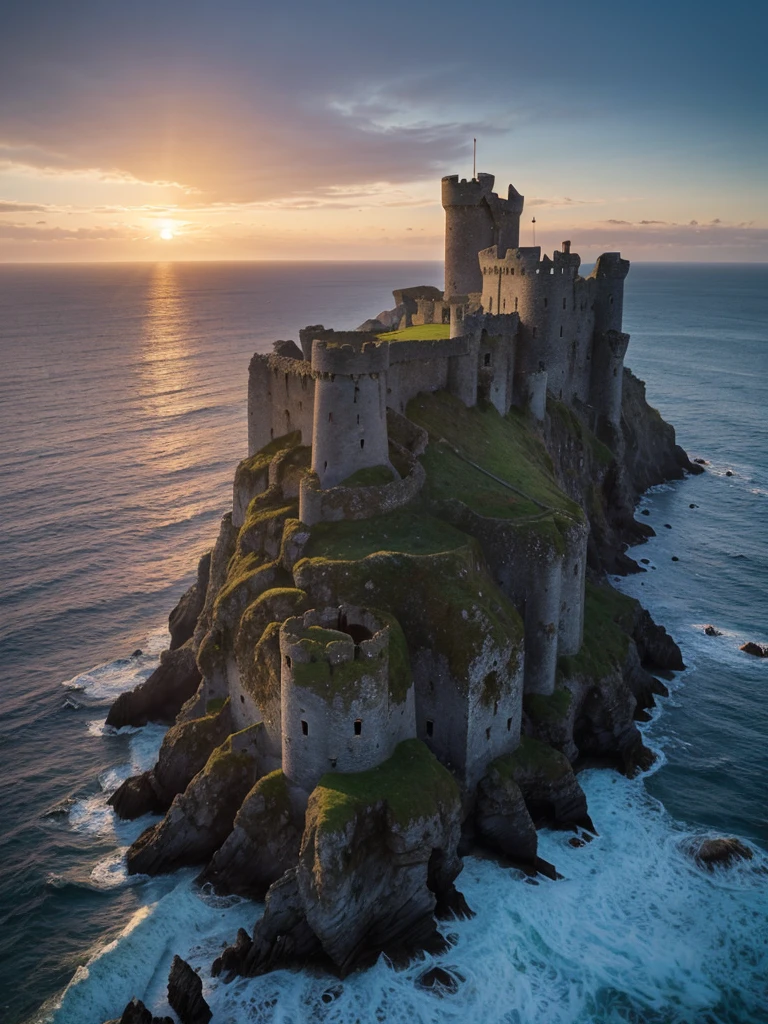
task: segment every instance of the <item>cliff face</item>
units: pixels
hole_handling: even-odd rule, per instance
[[[139,693],[121,697],[111,718],[117,725],[178,714],[152,770],[123,784],[109,801],[123,818],[158,811],[166,817],[143,833],[128,853],[128,870],[153,874],[195,863],[217,891],[267,899],[264,917],[217,960],[215,972],[252,974],[313,959],[342,975],[385,952],[395,958],[442,944],[435,919],[470,911],[453,885],[461,870],[460,845],[479,843],[532,870],[555,870],[537,860],[536,828],[543,824],[590,832],[593,826],[573,768],[598,762],[631,773],[651,763],[635,723],[663,687],[648,670],[682,668],[678,648],[638,605],[605,585],[604,573],[635,568],[623,549],[649,532],[632,518],[636,499],[642,488],[691,468],[669,428],[645,402],[643,385],[627,377],[622,425],[598,438],[588,427],[588,415],[551,400],[543,426],[515,410],[504,418],[492,407],[469,409],[446,394],[419,395],[392,427],[424,467],[425,489],[408,507],[369,519],[304,525],[298,519],[297,494],[309,457],[298,433],[277,439],[238,468],[233,515],[224,516],[218,541],[200,567],[198,582],[173,615],[175,649]],[[394,686],[414,685],[416,733],[375,769],[349,775],[330,771],[310,793],[284,774],[281,623],[310,609],[349,604],[375,609],[401,627],[406,643],[396,661]]]

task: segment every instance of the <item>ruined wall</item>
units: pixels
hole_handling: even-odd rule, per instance
[[[248,455],[253,455],[272,440],[297,430],[301,432],[303,444],[311,444],[314,409],[314,376],[309,363],[272,354],[266,355],[257,353],[252,359],[249,368],[248,405]]]

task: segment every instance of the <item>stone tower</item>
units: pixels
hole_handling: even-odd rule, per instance
[[[372,610],[345,606],[308,611],[302,616],[287,619],[280,628],[281,676],[282,768],[290,780],[310,792],[327,771],[353,772],[369,770],[390,757],[398,743],[415,735],[414,696],[406,657],[397,656],[406,650],[403,634],[396,621]]]
[[[519,246],[519,223],[525,199],[510,184],[507,200],[500,198],[493,190],[495,178],[492,174],[479,173],[477,178],[459,180],[458,174],[442,178],[442,204],[446,213],[445,240],[445,296],[464,295],[481,292],[483,284],[477,257],[478,252],[496,244],[502,257],[508,248]]]
[[[315,376],[314,414],[312,450],[312,469],[318,476],[323,489],[336,486],[360,469],[378,466],[391,467],[389,460],[386,410],[387,402],[387,372],[389,364],[389,345],[359,332],[325,332],[324,339],[314,339],[312,346],[312,370]]]

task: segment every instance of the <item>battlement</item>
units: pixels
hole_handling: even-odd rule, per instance
[[[290,658],[293,666],[314,663],[324,659],[333,667],[356,661],[374,661],[386,658],[389,642],[390,627],[366,609],[343,606],[334,608],[312,609],[299,616],[287,619],[283,624],[280,631],[281,656]]]
[[[459,180],[459,175],[451,175],[443,177],[441,182],[442,190],[442,206],[469,205],[477,205],[485,198],[492,196],[498,197],[493,191],[495,175],[480,172],[476,178]]]
[[[598,279],[609,278],[616,280],[624,280],[628,273],[630,266],[630,261],[622,258],[619,252],[608,252],[599,256],[590,277]]]
[[[312,342],[311,355],[311,363],[313,371],[323,374],[355,376],[385,373],[389,364],[389,347],[387,343],[380,341],[375,333],[359,332],[343,332],[325,331],[322,338],[314,338]]]

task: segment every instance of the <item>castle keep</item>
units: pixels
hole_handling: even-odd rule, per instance
[[[629,338],[622,331],[623,286],[630,264],[616,253],[602,254],[589,277],[580,276],[580,260],[566,240],[552,256],[518,243],[524,199],[510,184],[506,199],[494,193],[494,175],[481,174],[469,181],[451,175],[441,182],[446,219],[444,290],[424,286],[395,290],[395,307],[353,331],[337,332],[318,325],[302,329],[299,344],[276,341],[274,353],[254,355],[249,374],[249,458],[256,464],[263,449],[278,453],[267,469],[237,472],[232,524],[245,531],[260,502],[298,500],[298,519],[288,521],[275,557],[278,568],[263,586],[281,586],[275,573],[289,573],[302,588],[302,555],[317,524],[371,520],[424,500],[425,462],[431,448],[532,504],[527,518],[511,520],[474,510],[448,496],[440,500],[440,517],[472,535],[520,626],[521,638],[489,644],[461,673],[429,651],[393,659],[392,652],[408,647],[398,620],[374,607],[323,605],[286,618],[279,630],[279,696],[261,716],[274,761],[292,782],[310,792],[325,771],[363,771],[383,762],[403,739],[418,737],[471,789],[494,758],[513,751],[520,740],[523,696],[553,694],[559,657],[576,655],[582,645],[588,525],[580,509],[556,507],[513,486],[408,415],[422,395],[443,394],[459,409],[490,408],[498,417],[521,416],[534,425],[544,424],[550,399],[576,411],[609,446],[621,418],[623,362]],[[228,694],[246,704],[241,667],[230,660],[210,681],[210,697]],[[480,573],[479,562],[460,571]]]

